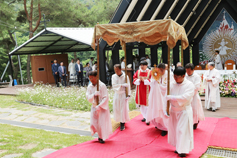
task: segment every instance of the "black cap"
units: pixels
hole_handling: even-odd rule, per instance
[[[147,62],[143,60],[144,61],[140,61],[140,65],[148,65],[148,63]]]
[[[147,59],[145,57],[141,57],[140,60],[141,61],[143,61]]]

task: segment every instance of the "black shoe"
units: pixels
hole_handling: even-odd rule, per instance
[[[176,149],[174,153],[178,154],[178,151],[177,153]]]
[[[194,130],[197,129],[198,123],[197,123],[193,125],[193,128]]]
[[[120,123],[120,131],[121,131],[125,130],[125,123]]]
[[[216,110],[212,110],[212,112],[216,112]]]
[[[184,153],[180,154],[179,153],[179,157],[186,157],[186,154]]]
[[[210,111],[212,111],[212,108],[207,109]]]
[[[103,139],[99,138],[98,139],[101,144],[105,143]]]
[[[161,134],[161,136],[163,136],[167,135],[167,131],[162,131]]]
[[[147,122],[146,125],[150,125],[150,122]]]
[[[140,121],[145,122],[147,120],[144,118]]]

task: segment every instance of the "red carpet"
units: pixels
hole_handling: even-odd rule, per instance
[[[122,158],[174,158],[179,157],[174,152],[175,148],[167,143],[167,136],[164,137],[160,136],[160,131],[156,129],[152,125],[148,126],[144,123],[141,122],[142,117],[143,116],[139,115],[132,120],[126,124],[126,131],[120,131],[117,129],[104,144],[98,143],[97,139],[87,142],[69,147],[62,149],[51,154],[44,158],[113,158],[117,157]],[[237,148],[237,138],[234,136],[237,132],[237,120],[226,118],[219,119],[217,118],[206,118],[206,120],[201,122],[198,127],[194,132],[194,150],[186,156],[192,158],[197,158],[201,156],[206,151],[208,146],[216,146],[232,148]]]

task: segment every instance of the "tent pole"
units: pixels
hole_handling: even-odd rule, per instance
[[[168,76],[167,89],[167,95],[171,94],[170,93],[170,47],[168,47]],[[170,104],[169,103],[171,102],[167,101],[167,113],[169,116],[169,112]]]
[[[5,74],[10,62],[8,60],[8,62],[1,77],[0,80],[1,78],[1,82]]]
[[[12,63],[11,55],[9,55],[9,59],[10,69],[10,73],[12,77],[13,83],[12,81],[12,86],[14,86],[13,70]]]
[[[99,61],[99,39],[96,39],[97,47],[97,66],[98,64],[97,69],[97,91],[99,91],[99,74],[100,76],[99,71],[99,64],[100,66]],[[97,105],[99,105],[99,96],[97,96]],[[96,31],[96,29],[94,30]],[[96,34],[96,32],[94,33]]]
[[[127,84],[127,57],[126,46],[126,42],[124,45],[124,50],[125,64],[125,81]],[[126,86],[125,90],[126,88],[126,97],[128,97],[128,89]]]
[[[183,41],[181,39],[181,62],[182,66],[184,66],[183,57]]]

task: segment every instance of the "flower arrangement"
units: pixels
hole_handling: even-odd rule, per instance
[[[223,80],[225,81],[220,82],[219,86],[220,90],[220,93],[221,97],[230,97],[235,98],[233,97],[237,98],[237,79],[232,80],[226,79]]]

